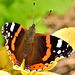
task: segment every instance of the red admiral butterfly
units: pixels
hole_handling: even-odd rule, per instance
[[[62,57],[60,56],[67,57],[71,54],[72,50],[72,48],[69,44],[57,37],[50,35],[42,34],[38,34],[40,33],[35,34],[35,24],[34,24],[27,30],[22,26],[19,24],[12,22],[14,23],[6,23],[2,28],[2,36],[3,34],[6,39],[6,42],[8,49],[7,51],[10,58],[13,62],[15,65],[19,65],[23,62],[22,61],[24,57],[26,61],[25,63],[25,67],[26,65],[25,69],[33,70],[44,69],[42,68],[47,67],[58,57]]]

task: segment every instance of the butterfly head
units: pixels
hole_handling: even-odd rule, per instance
[[[33,24],[28,30],[28,31],[33,32],[35,32],[35,24]]]

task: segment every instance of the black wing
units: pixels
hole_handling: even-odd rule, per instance
[[[25,35],[27,31],[24,27],[19,24],[12,22],[14,23],[6,23],[2,28],[2,35],[5,37],[6,41],[6,42],[8,49],[7,51],[10,58],[14,63],[15,64],[21,65],[19,64],[22,62],[23,56],[23,48],[22,47]]]

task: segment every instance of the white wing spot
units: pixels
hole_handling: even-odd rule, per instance
[[[11,37],[12,39],[12,36]]]
[[[67,50],[66,48],[65,50]]]
[[[2,32],[3,34],[3,31]]]
[[[8,45],[8,40],[6,40],[6,41]]]
[[[13,32],[15,25],[15,23],[13,22],[10,28],[10,31]]]
[[[63,40],[59,39],[56,47],[60,48],[62,45],[62,41]]]
[[[49,64],[50,63],[45,63],[45,65]]]
[[[9,24],[7,21],[6,25],[8,28],[8,24]]]
[[[9,46],[7,45],[8,50],[9,48]]]
[[[61,52],[61,50],[59,50],[58,49],[57,54],[60,54]]]
[[[9,52],[11,53],[10,49]]]
[[[53,61],[49,62],[52,63],[53,63]]]
[[[8,31],[5,32],[8,33]]]
[[[57,51],[53,50],[53,54],[54,53]]]
[[[8,46],[6,46],[6,47],[8,51]]]
[[[67,44],[67,48],[71,45]]]
[[[64,52],[65,52],[65,50],[61,51]]]
[[[8,37],[10,37],[10,32],[8,32]]]
[[[58,57],[55,58],[55,59],[56,60]]]
[[[5,37],[7,40],[7,35]]]
[[[4,30],[4,27],[2,25],[2,30]]]

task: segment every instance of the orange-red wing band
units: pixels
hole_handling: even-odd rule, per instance
[[[35,64],[30,66],[30,70],[34,70],[43,69],[43,68],[48,66],[49,65],[51,64],[47,64],[45,65],[41,63],[37,64]]]
[[[16,36],[17,38],[22,28],[25,30],[25,28],[24,27],[20,25],[20,26],[15,34],[13,40],[12,38],[11,47],[12,51],[16,50],[15,49],[15,45],[14,45],[16,40]]]
[[[10,58],[13,62],[13,63],[17,65],[16,61],[17,62],[18,62],[14,54],[9,51],[11,50],[8,50],[8,54],[10,57]]]
[[[51,55],[51,48],[50,39],[50,35],[46,35],[46,48],[47,46],[46,55],[41,59],[44,61],[48,60],[48,59]]]

